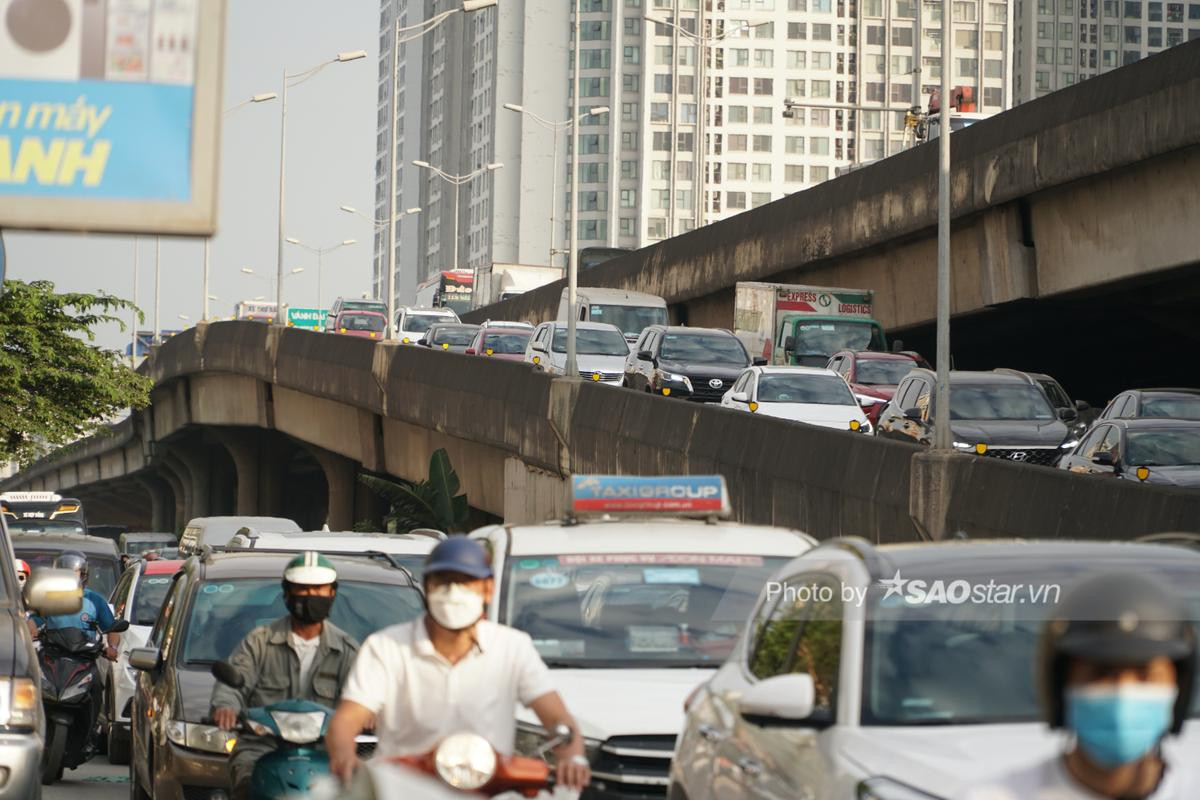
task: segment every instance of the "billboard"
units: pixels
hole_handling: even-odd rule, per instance
[[[0,227],[200,235],[212,234],[215,228],[223,32],[225,0],[0,0]]]

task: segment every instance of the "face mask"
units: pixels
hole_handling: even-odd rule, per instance
[[[427,605],[430,614],[437,623],[450,630],[462,630],[470,627],[482,617],[484,609],[484,599],[479,593],[461,584],[450,584],[436,588],[427,594]]]
[[[288,594],[285,599],[285,603],[292,616],[302,624],[313,624],[322,622],[329,616],[335,598],[331,596],[299,596]]]
[[[1096,764],[1106,767],[1115,767],[1138,760],[1154,749],[1170,727],[1178,691],[1176,687],[1143,683],[1121,685],[1092,685],[1069,689],[1066,694],[1066,724],[1076,735],[1080,748]]]

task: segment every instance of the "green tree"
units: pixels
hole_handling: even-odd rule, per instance
[[[467,523],[469,512],[467,496],[459,493],[460,483],[444,448],[432,453],[429,470],[429,478],[420,482],[394,481],[367,475],[358,476],[364,484],[390,504],[390,510],[384,518],[385,527],[392,532],[406,532],[415,528],[433,528],[449,533],[461,531]]]
[[[0,456],[28,464],[42,447],[60,445],[94,432],[104,420],[127,408],[142,408],[148,403],[151,381],[128,368],[118,352],[93,345],[95,326],[113,321],[125,327],[115,314],[135,308],[129,301],[103,294],[55,293],[53,282],[6,280],[0,300],[0,417]]]

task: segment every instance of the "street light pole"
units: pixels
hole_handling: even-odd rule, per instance
[[[209,318],[209,300],[210,258],[211,236],[207,236],[205,240],[203,286],[203,310],[202,319],[206,322]],[[265,92],[253,95],[229,108],[225,109],[223,116],[227,117],[239,109],[251,104],[263,103],[277,98],[278,94],[274,92]]]
[[[457,270],[459,266],[459,196],[461,187],[485,172],[494,171],[503,167],[502,163],[496,162],[490,163],[469,173],[458,175],[453,175],[422,160],[414,160],[412,164],[420,168],[429,170],[448,183],[455,187],[454,219],[453,234],[453,269]]]
[[[155,253],[155,289],[154,312],[154,330],[152,342],[155,346],[158,344],[160,336],[160,282],[161,272],[160,268],[161,264],[161,237],[156,236]]]
[[[202,321],[208,321],[209,317],[209,297],[210,263],[211,237],[205,237],[204,244],[203,291],[203,298]]]
[[[952,54],[951,9],[949,0],[943,0],[942,18],[940,123],[939,142],[937,284],[936,335],[936,392],[934,422],[935,429],[934,448],[940,450],[952,450],[952,432],[950,426],[950,304],[951,281],[950,269],[951,199],[950,189],[951,135]]]
[[[138,297],[139,243],[138,237],[134,235],[133,240],[134,247],[133,258],[133,301],[134,308],[131,313],[131,348],[130,367],[135,369],[138,340],[138,311],[137,307]]]
[[[323,258],[324,254],[332,252],[343,247],[353,245],[357,243],[357,239],[347,239],[335,244],[320,248],[311,246],[294,237],[287,237],[287,242],[301,247],[316,255],[318,259],[317,288],[317,307],[321,308],[322,302]]]
[[[578,262],[578,195],[579,153],[579,125],[571,125],[571,151],[569,184],[570,190],[569,216],[568,291],[567,348],[564,374],[573,377],[578,375],[577,360],[577,318]],[[571,120],[578,120],[580,115],[579,106],[580,80],[581,0],[574,0],[572,85],[572,103]]]

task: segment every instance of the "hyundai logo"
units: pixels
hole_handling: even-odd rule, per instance
[[[1010,460],[1020,462],[1025,462],[1028,458],[1028,453],[1024,451],[1014,451],[1009,456]]]
[[[723,387],[723,381],[720,379],[713,378],[715,379],[710,379],[709,384],[710,388],[719,389]]]

